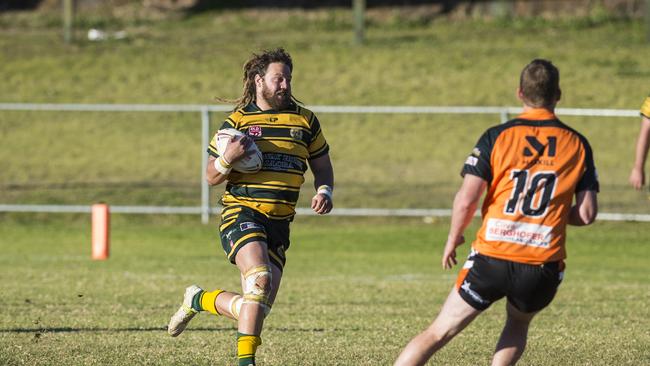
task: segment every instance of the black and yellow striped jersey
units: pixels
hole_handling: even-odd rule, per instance
[[[304,181],[304,174],[308,168],[307,161],[328,154],[329,147],[321,130],[319,121],[311,111],[293,103],[285,110],[278,111],[272,110],[262,111],[252,102],[251,104],[232,113],[219,129],[234,128],[252,137],[263,155],[263,166],[259,172],[251,174],[244,174],[233,171],[229,174],[226,188],[221,200],[223,206],[243,205],[258,211],[273,219],[286,219],[294,216],[300,188]],[[215,134],[208,148],[208,154],[218,157]]]
[[[646,116],[644,117],[650,118],[650,96],[648,96],[645,100],[642,106],[640,111],[641,115]]]

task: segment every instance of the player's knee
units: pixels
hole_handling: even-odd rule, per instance
[[[430,342],[434,344],[439,344],[437,343],[445,344],[453,338],[459,332],[454,329],[450,328],[445,328],[437,327],[433,325],[427,329],[423,333],[425,338]]]
[[[255,278],[255,287],[260,290],[260,291],[265,293],[270,294],[270,293],[272,289],[272,275],[270,271],[266,272],[263,272],[261,276]]]
[[[238,295],[234,295],[231,299],[228,306],[229,310],[232,315],[234,319],[239,319],[239,315],[241,311],[241,307],[244,299],[243,296]]]
[[[263,308],[265,315],[269,313],[271,308],[270,297],[272,290],[272,275],[271,268],[267,265],[261,265],[263,266],[258,266],[251,269],[244,275],[245,282],[244,295],[244,303],[257,304]]]

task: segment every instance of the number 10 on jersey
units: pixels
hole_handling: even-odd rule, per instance
[[[510,179],[514,181],[514,188],[509,199],[504,208],[505,215],[515,215],[519,210],[524,216],[537,217],[543,217],[546,213],[551,200],[554,194],[557,181],[557,176],[555,172],[549,171],[543,171],[530,174],[529,170],[511,170]]]

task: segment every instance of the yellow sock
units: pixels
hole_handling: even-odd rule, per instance
[[[255,355],[257,347],[261,344],[261,337],[254,335],[249,335],[238,333],[237,341],[238,353],[238,357],[239,365],[255,365]]]
[[[217,296],[224,291],[219,289],[209,292],[203,292],[200,299],[201,308],[204,310],[216,315],[220,315],[217,310],[215,301]]]

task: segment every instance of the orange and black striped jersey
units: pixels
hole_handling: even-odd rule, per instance
[[[300,188],[304,181],[304,174],[308,167],[308,160],[317,158],[328,153],[329,147],[321,130],[320,123],[314,114],[307,109],[292,103],[286,110],[278,111],[271,110],[262,111],[253,103],[232,113],[219,129],[234,128],[252,137],[263,155],[263,166],[259,172],[252,174],[244,174],[233,171],[229,174],[226,189],[221,200],[223,206],[244,205],[262,213],[272,219],[286,219],[295,216],[295,207],[298,200]],[[208,147],[208,153],[217,158],[216,134]]]
[[[488,182],[488,189],[482,205],[482,225],[472,246],[478,252],[489,256],[521,263],[538,264],[564,259],[566,255],[565,249],[566,227],[575,192],[586,190],[599,191],[599,186],[591,148],[586,138],[559,121],[553,113],[545,109],[533,109],[504,124],[490,128],[481,137],[463,166],[462,175],[469,174],[476,175]]]
[[[645,100],[642,106],[641,105],[640,114],[643,116],[650,118],[650,96],[648,96]]]

